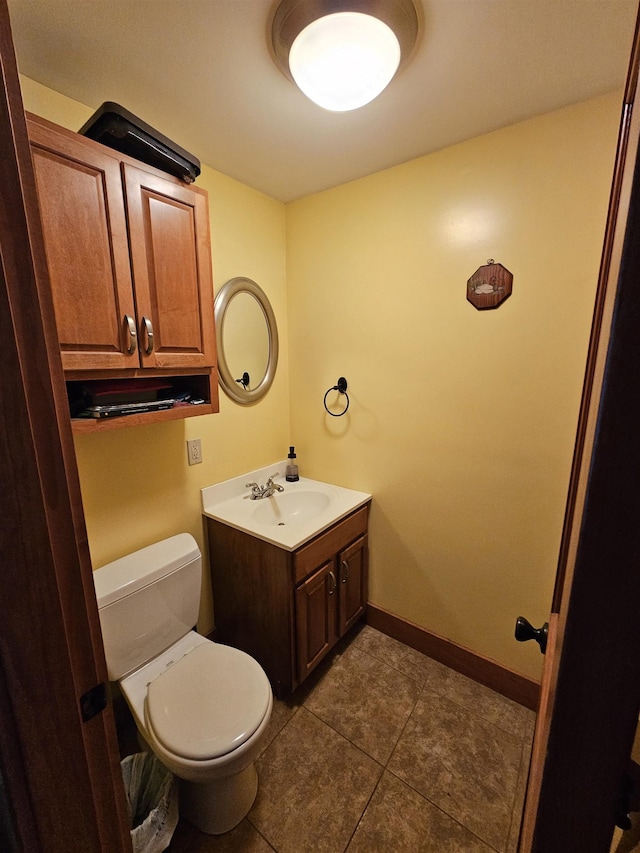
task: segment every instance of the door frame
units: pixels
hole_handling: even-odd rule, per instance
[[[3,83],[0,109],[0,461],[3,471],[0,583],[0,771],[9,795],[10,811],[0,814],[0,829],[13,849],[78,850],[116,852],[131,850],[111,705],[83,724],[78,697],[106,677],[79,487],[25,122],[5,0],[0,0],[0,71]],[[580,460],[590,455],[588,479],[584,482],[584,504],[570,511],[572,531],[579,530],[570,593],[562,598],[566,625],[561,657],[556,661],[551,708],[531,843],[521,842],[520,851],[602,853],[608,850],[618,782],[628,759],[640,701],[640,644],[637,639],[640,604],[640,465],[638,461],[640,436],[640,185],[637,177],[631,186],[629,165],[625,185],[630,187],[628,209],[618,200],[614,245],[627,226],[611,315],[611,332],[593,446],[579,451]],[[615,277],[611,264],[607,281]]]
[[[31,157],[6,1],[0,0],[0,217],[0,465],[3,485],[0,495],[0,773],[3,795],[0,811],[0,840],[6,850],[89,851],[131,851],[128,813],[124,794],[112,705],[86,720],[79,700],[91,687],[108,684],[63,376],[53,312]]]
[[[628,767],[640,709],[640,103],[639,78],[640,35],[636,26],[624,102],[591,337],[550,622],[549,636],[519,850],[523,853],[553,853],[577,849],[582,853],[604,853],[609,850],[622,787]]]

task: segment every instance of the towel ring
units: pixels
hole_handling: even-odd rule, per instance
[[[348,384],[346,379],[343,377],[339,377],[337,384],[328,389],[324,396],[324,406],[327,413],[333,417],[341,417],[347,412],[350,403],[347,391]],[[327,406],[327,396],[336,389],[338,392],[346,397],[346,405],[342,412],[337,413],[331,412]]]

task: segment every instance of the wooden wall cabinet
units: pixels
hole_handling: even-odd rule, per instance
[[[369,503],[316,537],[296,551],[290,552],[210,518],[206,518],[217,640],[244,650],[258,660],[268,675],[277,696],[285,696],[301,683],[346,632],[365,614],[368,595],[368,525]]]
[[[137,378],[152,371],[212,374],[216,357],[207,193],[87,138],[32,115],[27,116],[62,362],[67,376],[93,378]]]

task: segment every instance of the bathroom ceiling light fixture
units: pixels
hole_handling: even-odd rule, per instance
[[[286,76],[293,80],[307,97],[323,108],[333,111],[346,111],[356,109],[370,102],[386,88],[398,69],[407,60],[416,41],[418,30],[418,17],[413,0],[282,0],[274,14],[271,31],[272,46],[276,60]]]

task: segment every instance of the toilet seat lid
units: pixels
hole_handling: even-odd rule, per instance
[[[271,690],[267,677],[257,661],[238,649],[206,641],[196,647],[149,684],[145,704],[145,715],[147,724],[161,744],[172,753],[189,759],[202,760],[220,757],[238,748],[253,735],[262,722],[269,707]]]

